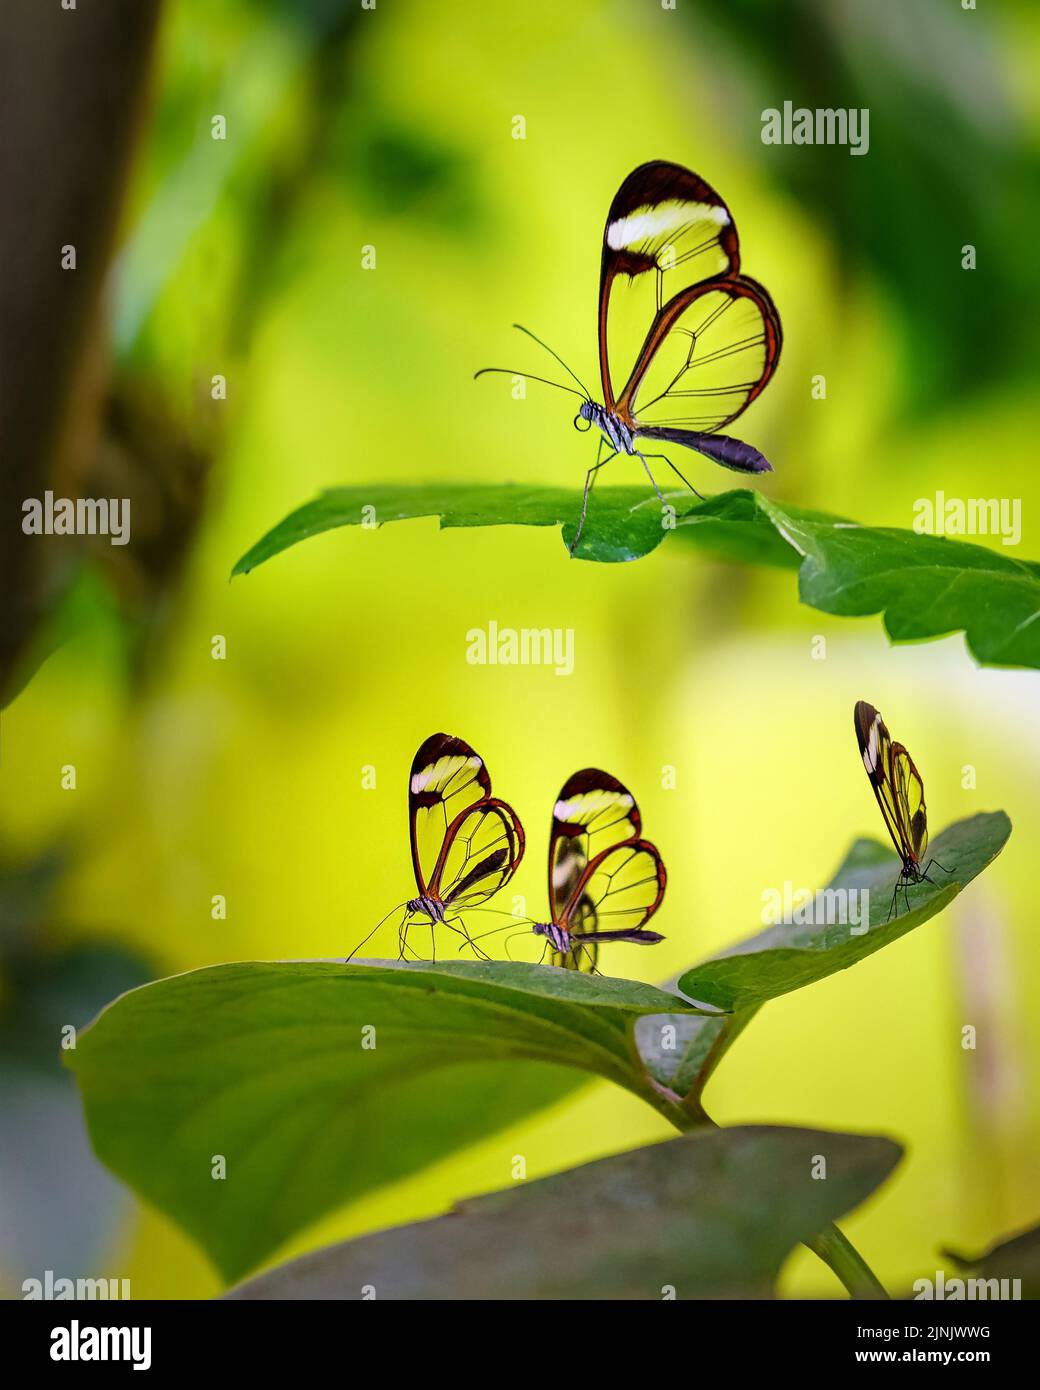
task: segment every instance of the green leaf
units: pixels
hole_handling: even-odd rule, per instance
[[[341,527],[361,524],[371,507],[378,523],[439,516],[441,528],[510,525],[561,527],[565,542],[571,545],[580,513],[581,493],[568,488],[508,484],[468,485],[430,483],[414,485],[390,484],[329,489],[282,520],[236,563],[231,577],[245,573],[308,537]],[[677,523],[674,532],[663,525],[661,506],[654,494],[641,486],[600,487],[591,494],[588,517],[576,558],[619,563],[648,555],[668,534],[682,534],[685,539],[726,558],[796,568],[801,560],[761,508],[756,493],[739,489],[696,502],[686,490],[668,496]],[[805,522],[821,518],[822,514],[799,510],[792,513]]]
[[[862,527],[841,518],[773,502],[757,491],[735,490],[694,502],[686,490],[667,495],[674,515],[664,516],[655,495],[642,487],[600,487],[593,492],[577,558],[605,562],[629,561],[649,554],[669,535],[723,559],[799,570],[799,593],[804,603],[837,616],[862,616],[883,612],[886,629],[894,641],[910,641],[964,631],[970,651],[981,663],[1040,668],[1040,565],[976,545],[892,528]],[[565,542],[572,543],[580,510],[580,493],[570,489],[503,484],[461,485],[431,483],[416,485],[377,485],[331,489],[298,509],[271,530],[238,561],[232,573],[241,575],[307,537],[361,522],[371,507],[378,523],[437,516],[442,528],[507,525],[560,526]]]
[[[850,921],[826,924],[781,922],[683,974],[678,986],[687,997],[736,1013],[805,986],[848,967],[894,941],[938,913],[1000,853],[1012,830],[1004,812],[982,813],[949,826],[930,845],[929,852],[948,872],[934,865],[930,871],[936,882],[908,886],[909,911],[900,888],[893,917],[888,918],[900,862],[892,851],[872,840],[857,840],[826,891],[843,890],[869,894],[869,928],[864,932]],[[833,917],[836,911],[821,901],[815,915]]]
[[[316,1251],[265,1274],[227,1295],[239,1299],[357,1299],[368,1286],[378,1299],[661,1299],[670,1286],[679,1299],[770,1297],[783,1261],[796,1245],[863,1201],[885,1180],[900,1159],[901,1147],[890,1139],[774,1127],[749,1126],[704,1131],[603,1159],[578,1168],[462,1203],[450,1214]],[[827,1159],[827,1181],[812,1177],[818,1154]]]
[[[838,934],[831,953],[812,927],[778,927],[761,934],[682,975],[678,986],[691,996],[734,1011],[716,1018],[667,1014],[639,1018],[634,1035],[648,1072],[666,1096],[680,1106],[694,1124],[708,1122],[701,1103],[705,1086],[726,1052],[767,999],[833,973],[892,940],[940,909],[937,898],[948,892],[943,904],[963,886],[965,864],[947,880],[940,872],[938,894],[928,885],[910,889],[911,903],[919,893],[930,898],[929,908],[885,920],[898,867],[897,859],[883,844],[867,839],[856,841],[829,887],[870,887],[878,873],[883,879],[879,917],[865,937],[851,938],[854,954],[838,956],[849,944],[840,925],[830,930]],[[975,818],[992,824],[980,827],[975,849],[994,858],[1010,832],[1010,823],[1000,814]],[[941,835],[932,849],[943,847],[943,862],[954,868],[944,857],[948,840]],[[742,972],[762,970],[753,980]],[[737,957],[755,955],[754,965]],[[953,842],[956,826],[945,833]],[[876,887],[871,889],[873,902],[877,902]],[[989,839],[991,852],[983,847]]]
[[[684,1012],[684,1001],[643,984],[517,963],[389,964],[308,961],[228,964],[183,974],[129,992],[105,1010],[64,1057],[77,1076],[96,1153],[113,1171],[196,1238],[227,1278],[240,1277],[320,1215],[415,1171],[558,1097],[573,1086],[573,1068],[604,1077],[635,1092],[669,1117],[674,1105],[646,1073],[632,1039],[633,1024],[643,1013]],[[226,1157],[226,1180],[211,1178],[211,1157]],[[494,1064],[508,1060],[528,1065],[504,1070]]]
[[[987,1280],[1021,1280],[1020,1296],[1026,1299],[1040,1299],[1040,1226],[1035,1226],[1013,1236],[1000,1240],[978,1255],[968,1255],[947,1249],[942,1252],[964,1271],[974,1271],[975,1277]]]
[[[891,528],[866,528],[843,522],[808,521],[762,497],[760,502],[780,534],[804,557],[799,576],[800,598],[808,605],[838,616],[863,616],[883,611],[886,631],[894,641],[912,641],[964,630],[970,652],[983,664],[1040,667],[1040,566],[982,546]]]
[[[703,1110],[701,1099],[705,1086],[722,1058],[757,1010],[752,1008],[742,1013],[710,1018],[694,1015],[673,1014],[649,1015],[638,1019],[635,1026],[635,1039],[646,1070],[666,1097],[682,1107],[692,1124],[711,1123]]]

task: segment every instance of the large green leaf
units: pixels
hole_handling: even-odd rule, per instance
[[[899,1160],[901,1147],[890,1139],[774,1127],[748,1127],[704,1131],[600,1160],[573,1170],[465,1202],[445,1217],[389,1230],[312,1253],[263,1275],[227,1295],[239,1299],[580,1299],[745,1298],[770,1296],[783,1261],[795,1246],[864,1200],[884,1181]]]
[[[411,1173],[561,1095],[574,1084],[574,1069],[611,1079],[674,1119],[675,1101],[649,1075],[633,1042],[633,1025],[641,1015],[683,1011],[685,1003],[648,985],[518,963],[380,964],[312,961],[228,964],[176,976],[129,992],[104,1011],[65,1058],[78,1077],[95,1152],[113,1171],[192,1234],[228,1278],[240,1277],[316,1218],[372,1189]],[[215,1154],[226,1160],[226,1179],[210,1176]]]
[[[900,642],[964,631],[972,655],[985,664],[1040,667],[1040,566],[979,545],[891,528],[862,527],[841,518],[772,502],[757,491],[735,490],[697,502],[686,491],[670,494],[667,514],[646,488],[605,486],[594,491],[577,558],[613,563],[644,557],[670,535],[717,556],[734,561],[798,569],[801,601],[830,614],[858,617],[883,612],[888,635]],[[305,538],[339,527],[438,516],[442,528],[507,525],[561,526],[565,542],[572,542],[581,496],[571,489],[510,485],[429,484],[344,487],[330,490],[288,515],[237,562],[232,574],[243,574]]]
[[[343,527],[438,516],[441,528],[513,525],[561,528],[564,540],[571,545],[580,511],[581,494],[569,488],[499,484],[455,484],[431,483],[341,487],[329,489],[296,510],[259,540],[235,565],[232,576],[243,574],[308,537]],[[588,517],[576,558],[606,562],[626,562],[649,554],[670,534],[678,534],[710,551],[734,559],[798,568],[799,557],[761,508],[757,492],[736,490],[698,501],[686,490],[667,496],[671,512],[664,514],[655,494],[640,486],[601,487],[591,494]],[[821,514],[798,509],[794,513],[800,521],[827,520]]]
[[[426,517],[438,517],[442,528],[514,525],[563,528],[565,537],[571,539],[580,511],[581,494],[570,488],[495,484],[453,484],[433,483],[339,487],[327,490],[293,512],[258,541],[235,565],[232,576],[244,573],[308,537],[345,526],[374,525]],[[653,493],[641,487],[604,487],[591,494],[588,523],[577,552],[578,558],[614,562],[633,560],[651,552],[664,538],[661,509]],[[685,492],[677,501],[681,513],[690,508],[691,495]],[[753,520],[753,507],[741,506],[745,521]],[[780,542],[775,549],[778,556],[788,548]],[[763,524],[760,531],[768,536],[770,526]]]
[[[906,934],[945,908],[1001,851],[1012,829],[1004,812],[982,813],[949,826],[933,841],[928,854],[939,862],[929,870],[935,881],[909,886],[905,901],[902,888],[895,897],[896,911],[889,917],[900,862],[891,850],[873,840],[857,840],[825,892],[869,894],[868,930],[862,932],[859,924],[833,919],[841,913],[841,899],[817,900],[812,912],[817,921],[779,923],[683,974],[678,987],[690,998],[739,1014],[780,995],[796,990],[848,967]],[[846,898],[847,909],[863,899]]]

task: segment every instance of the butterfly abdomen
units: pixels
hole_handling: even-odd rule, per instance
[[[772,467],[766,458],[754,447],[733,437],[706,432],[699,432],[676,428],[652,426],[640,426],[636,432],[639,437],[675,443],[694,450],[722,466],[745,473],[756,473],[772,471]]]

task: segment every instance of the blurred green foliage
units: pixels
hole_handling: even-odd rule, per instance
[[[71,852],[54,847],[29,862],[0,862],[0,1108],[4,1117],[4,1141],[0,1149],[0,1293],[9,1296],[24,1277],[41,1278],[46,1267],[70,1277],[87,1274],[107,1255],[115,1223],[126,1216],[127,1197],[91,1154],[84,1130],[79,1097],[61,1063],[63,1051],[75,1046],[78,1033],[111,998],[146,981],[150,968],[138,952],[100,933],[71,941],[55,917],[57,892]]]
[[[728,64],[752,76],[728,116],[750,130],[758,97],[769,107],[866,108],[870,114],[870,152],[851,159],[841,147],[821,148],[808,160],[803,148],[779,145],[772,176],[827,229],[848,276],[872,275],[896,305],[892,348],[905,381],[901,404],[909,413],[942,410],[953,396],[1028,380],[1035,373],[1040,342],[1036,318],[1024,310],[1040,291],[1040,265],[1020,251],[1040,216],[1040,148],[1008,80],[1008,46],[1015,43],[1016,21],[1029,23],[1026,9],[1006,5],[994,16],[931,0],[905,5],[859,0],[837,7],[824,0],[733,0],[725,5],[683,7],[692,35],[705,32],[720,38]],[[975,246],[982,273],[965,276],[959,266],[962,245]]]

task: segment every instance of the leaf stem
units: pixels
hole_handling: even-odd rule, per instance
[[[888,1299],[889,1295],[862,1256],[838,1227],[832,1223],[817,1235],[803,1243],[830,1267],[852,1297],[858,1299]]]
[[[831,1269],[853,1299],[889,1299],[889,1294],[858,1251],[834,1222],[802,1243]],[[656,1108],[681,1132],[686,1133],[707,1127],[720,1128],[705,1112],[698,1099],[688,1098],[685,1103],[676,1097],[677,1104],[662,1104],[658,1101]]]

